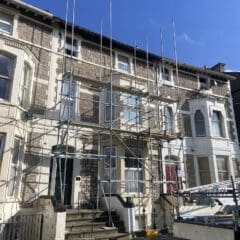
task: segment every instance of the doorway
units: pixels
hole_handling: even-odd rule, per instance
[[[73,160],[74,160],[71,154],[67,154],[67,158],[65,158],[65,154],[63,151],[59,151],[61,150],[56,151],[56,147],[57,146],[53,147],[53,153],[57,153],[56,156],[58,157],[54,157],[51,159],[50,174],[50,195],[54,197],[57,203],[58,204],[62,204],[62,200],[64,204],[66,206],[71,206],[72,189],[73,167]],[[72,147],[68,147],[68,151],[69,153],[73,152],[73,148]],[[62,147],[62,150],[66,149],[66,147]],[[64,179],[64,173],[66,173],[65,176],[65,182]]]

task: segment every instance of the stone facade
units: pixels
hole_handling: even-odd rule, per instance
[[[227,158],[229,175],[238,176],[238,156],[239,152],[235,125],[229,93],[229,76],[211,69],[203,69],[179,63],[177,77],[174,61],[167,60],[162,64],[161,59],[149,53],[149,62],[146,62],[146,52],[137,49],[136,67],[134,59],[134,48],[114,41],[112,78],[114,90],[113,100],[114,112],[112,127],[113,137],[110,137],[107,92],[111,73],[109,39],[105,39],[101,56],[100,52],[99,37],[76,27],[75,37],[77,44],[77,54],[73,57],[66,53],[62,43],[64,32],[63,22],[56,17],[41,13],[30,15],[26,12],[12,9],[16,25],[13,34],[4,34],[0,36],[0,49],[15,56],[15,73],[12,82],[11,99],[0,100],[0,111],[7,115],[0,118],[3,122],[7,119],[16,122],[10,128],[0,127],[0,133],[6,134],[4,149],[10,149],[16,135],[24,140],[24,155],[18,158],[20,175],[18,179],[20,186],[15,198],[6,195],[11,182],[10,169],[15,163],[11,161],[14,157],[12,151],[3,151],[0,178],[5,184],[1,191],[5,192],[2,200],[14,204],[16,211],[20,206],[31,206],[32,202],[40,196],[51,194],[57,198],[59,181],[56,168],[60,171],[61,160],[67,157],[72,164],[66,165],[68,180],[68,201],[66,205],[88,207],[96,205],[99,188],[99,180],[104,180],[109,185],[109,179],[103,179],[110,173],[106,149],[112,144],[115,150],[112,161],[116,160],[111,174],[114,179],[114,192],[124,198],[131,197],[136,205],[136,215],[140,218],[144,213],[146,217],[146,225],[151,225],[153,209],[158,209],[161,202],[160,194],[169,194],[171,189],[177,186],[171,183],[177,171],[182,172],[179,183],[179,187],[192,187],[201,184],[197,160],[199,156],[206,157],[209,161],[212,182],[218,181],[216,156],[223,156]],[[31,105],[29,109],[20,108],[21,92],[24,87],[23,66],[26,61],[31,67],[31,75],[29,87]],[[212,111],[220,111],[224,136],[214,137],[212,131]],[[197,136],[194,116],[197,110],[201,110],[204,115],[206,132],[205,136]],[[64,104],[71,113],[68,132],[66,132],[61,117],[61,108]],[[72,80],[66,75],[72,71],[75,88],[69,95],[69,88],[64,88],[64,81]],[[209,82],[209,90],[201,90],[199,78],[204,76]],[[162,71],[163,65],[168,71],[168,79],[164,79]],[[121,70],[120,55],[128,61],[122,63],[125,68]],[[137,149],[141,154],[140,160],[133,154]],[[69,148],[72,152],[65,154],[64,148]],[[62,150],[61,154],[56,153],[55,149]],[[143,187],[140,191],[139,178]],[[60,143],[65,147],[58,149]],[[136,160],[141,163],[137,167]],[[65,138],[66,134],[68,139],[67,144]]]

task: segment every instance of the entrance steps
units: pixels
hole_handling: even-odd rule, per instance
[[[111,212],[114,227],[108,227],[108,223],[109,219],[108,216],[108,212],[99,210],[94,210],[82,209],[80,210],[67,210],[66,223],[65,236],[65,240],[77,240],[82,239],[89,240],[93,239],[98,240],[129,240],[130,238],[129,233],[124,233],[124,225],[115,211]]]

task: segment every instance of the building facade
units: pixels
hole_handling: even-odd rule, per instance
[[[126,200],[129,196],[135,204],[135,229],[140,229],[145,225],[150,226],[155,220],[162,229],[166,223],[160,221],[166,214],[163,208],[162,196],[171,195],[174,190],[227,180],[232,176],[237,177],[239,168],[239,150],[229,82],[233,77],[225,74],[219,70],[219,64],[211,68],[201,68],[181,63],[176,68],[175,61],[157,56],[89,31],[78,26],[74,26],[74,36],[71,32],[72,26],[68,24],[66,34],[64,21],[47,12],[19,1],[1,1],[0,6],[0,149],[1,156],[0,167],[0,218],[4,220],[15,214],[20,208],[32,206],[32,202],[41,196],[48,195],[54,196],[57,202],[62,203],[68,207],[81,207],[98,206],[103,195],[113,196],[117,195]],[[157,212],[158,217],[152,215]]]

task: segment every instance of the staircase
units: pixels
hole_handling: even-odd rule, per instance
[[[124,225],[115,211],[112,212],[112,216],[113,222],[115,227],[107,227],[108,219],[108,213],[104,211],[96,210],[86,210],[80,209],[82,210],[67,210],[66,223],[65,236],[65,240],[93,239],[100,240],[111,240],[115,239],[124,240],[130,240],[130,234],[124,232]]]

